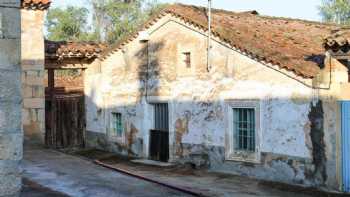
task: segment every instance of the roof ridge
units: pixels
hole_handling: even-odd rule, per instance
[[[213,9],[213,24],[212,32],[214,36],[219,38],[224,43],[248,56],[256,61],[279,66],[281,69],[285,69],[305,78],[313,78],[320,70],[323,63],[324,49],[322,45],[323,36],[327,35],[331,32],[332,28],[349,29],[349,27],[340,26],[333,24],[327,24],[311,21],[278,17],[274,17],[257,15],[254,11],[242,12],[237,12],[219,9]],[[101,59],[105,58],[113,52],[118,50],[129,42],[137,38],[139,32],[145,30],[167,14],[170,14],[186,22],[191,23],[198,28],[207,31],[207,15],[205,7],[182,4],[177,3],[167,6],[156,13],[147,21],[124,39],[118,41],[101,54]],[[281,22],[274,22],[274,20],[281,20]],[[305,34],[306,30],[310,34]]]
[[[212,8],[212,11],[217,12],[229,13],[232,14],[243,15],[245,14],[263,18],[268,19],[284,20],[291,21],[301,22],[313,24],[329,26],[342,27],[340,28],[350,29],[350,25],[340,25],[335,23],[325,22],[315,21],[304,19],[293,18],[287,17],[278,16],[262,15],[257,10],[237,11],[228,10],[217,8]],[[191,8],[202,9],[206,10],[207,8],[203,6],[192,5],[180,3],[176,3],[168,5],[171,6],[177,5],[186,7]]]

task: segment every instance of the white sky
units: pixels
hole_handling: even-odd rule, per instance
[[[225,9],[227,10],[238,11],[257,10],[260,14],[265,15],[286,17],[295,18],[318,21],[321,20],[317,7],[321,4],[321,0],[212,0],[215,8]],[[53,7],[62,6],[72,5],[79,6],[87,6],[87,0],[53,0]],[[159,2],[165,2],[169,3],[176,2],[181,2],[181,3],[198,5],[207,6],[207,0],[159,0]]]

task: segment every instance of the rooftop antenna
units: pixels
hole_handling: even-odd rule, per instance
[[[208,41],[207,46],[208,44],[207,48],[208,46],[207,53],[207,71],[209,72],[211,68],[211,14],[212,4],[212,0],[208,0]]]

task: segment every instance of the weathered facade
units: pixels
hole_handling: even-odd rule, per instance
[[[20,46],[21,42],[20,21],[20,0],[2,0],[0,3],[0,196],[17,196],[21,188],[21,180],[19,163],[22,158],[22,139],[23,141],[21,126],[21,106],[22,102],[21,93],[21,78],[20,55],[21,50]]]
[[[330,190],[342,190],[341,167],[341,116],[339,101],[349,99],[348,68],[324,51],[322,44],[323,38],[337,26],[302,21],[258,16],[255,12],[235,13],[219,10],[213,12],[213,34],[210,63],[207,62],[208,46],[205,9],[190,6],[176,5],[167,9],[152,20],[141,30],[128,40],[122,42],[93,62],[85,71],[85,92],[87,131],[87,142],[89,146],[101,148],[136,157],[151,158],[154,146],[151,141],[154,130],[166,130],[168,134],[168,146],[161,147],[169,150],[169,162],[191,163],[197,166],[206,166],[213,170],[259,178],[268,180],[326,188]],[[253,135],[243,137],[243,142],[238,139],[235,132],[241,128],[236,121],[247,122],[242,124],[245,130],[253,131]],[[163,104],[167,104],[162,113],[168,115],[162,116],[157,113]],[[241,121],[240,112],[248,114],[245,119]],[[305,30],[314,35],[305,36]],[[166,120],[166,126],[158,124]]]
[[[44,143],[45,129],[45,96],[44,92],[45,90],[44,81],[45,71],[44,66],[45,58],[44,35],[44,15],[46,10],[50,4],[50,0],[41,0],[37,1],[29,0],[22,0],[21,18],[22,44],[21,46],[22,50],[21,60],[22,70],[22,84],[23,106],[23,115],[22,117],[24,134],[27,141],[34,142]]]

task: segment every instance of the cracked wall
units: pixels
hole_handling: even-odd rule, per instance
[[[312,143],[312,153],[313,163],[315,167],[314,171],[312,175],[313,176],[320,182],[324,184],[327,179],[326,163],[327,159],[325,153],[324,131],[324,114],[322,101],[318,101],[315,105],[311,104],[310,108],[311,108],[309,115],[310,123],[311,121],[310,135]]]

